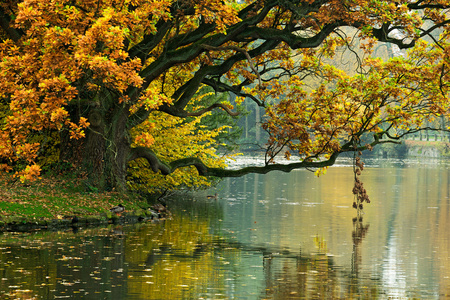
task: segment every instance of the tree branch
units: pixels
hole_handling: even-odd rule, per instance
[[[173,172],[168,165],[162,162],[153,151],[148,148],[144,147],[134,147],[136,148],[131,148],[131,150],[130,154],[128,158],[128,162],[132,161],[139,158],[143,158],[147,160],[153,172],[158,173],[156,172],[161,171],[161,174],[166,175],[167,175]]]
[[[188,116],[188,112],[184,110],[189,101],[198,89],[198,88],[207,76],[221,76],[233,67],[236,62],[246,59],[245,55],[240,52],[232,56],[222,63],[214,66],[204,65],[195,73],[193,77],[177,90],[173,93],[172,98],[176,100],[173,105],[164,105],[159,108],[159,110],[175,116],[182,117]],[[247,52],[250,57],[254,57],[274,48],[280,41],[266,41],[254,49]],[[203,43],[201,47],[205,46]]]
[[[254,95],[242,92],[242,86],[246,84],[234,85],[232,86],[225,83],[221,82],[218,80],[214,80],[210,78],[204,78],[202,82],[202,83],[207,85],[211,87],[217,92],[230,92],[238,96],[243,97],[247,97],[254,101],[258,106],[263,107],[266,105],[260,100],[254,96]]]
[[[333,165],[340,153],[338,152],[332,154],[328,160],[320,161],[304,161],[287,164],[271,164],[263,166],[253,166],[235,170],[227,169],[213,168],[207,167],[199,158],[187,158],[178,160],[170,163],[171,169],[173,172],[178,168],[189,166],[193,166],[198,170],[199,175],[203,176],[226,177],[240,177],[244,175],[252,173],[263,174],[273,171],[289,172],[295,169],[308,168],[320,168]]]
[[[372,142],[364,145],[357,146],[351,141],[342,145],[340,150],[332,153],[328,159],[324,160],[316,161],[308,158],[301,161],[287,164],[267,164],[263,166],[252,166],[239,169],[232,169],[212,168],[205,165],[201,159],[194,157],[183,158],[171,162],[167,164],[162,162],[153,151],[144,147],[137,147],[132,149],[128,162],[139,158],[143,158],[147,160],[150,165],[151,169],[155,172],[161,171],[161,174],[166,175],[170,174],[179,168],[193,166],[197,169],[199,175],[209,177],[211,176],[223,178],[228,177],[240,177],[251,173],[264,174],[273,171],[289,172],[296,169],[300,169],[321,168],[333,165],[340,154],[348,152],[371,150],[378,144],[392,143],[399,144],[399,139],[408,134],[427,129],[430,130],[439,130],[434,128],[423,128],[415,130],[411,130],[397,137],[391,137],[387,131],[374,134]],[[390,139],[382,140],[383,135],[387,135]]]
[[[16,29],[12,27],[11,26],[11,19],[8,15],[7,16],[0,5],[0,26],[9,38],[15,42],[16,42],[20,39],[23,34],[23,33],[20,29]]]
[[[150,51],[156,47],[160,42],[173,25],[171,22],[160,21],[156,24],[156,28],[158,29],[154,35],[145,35],[142,41],[132,47],[128,52],[131,59],[136,57],[140,58],[142,62],[145,62]]]
[[[188,113],[187,116],[200,116],[207,112],[212,110],[215,108],[221,108],[225,111],[231,116],[235,116],[239,115],[239,112],[234,112],[229,109],[226,105],[220,103],[216,103],[208,107],[193,113]]]
[[[195,166],[200,176],[229,177],[238,177],[252,173],[265,174],[269,172],[279,170],[277,171],[289,172],[295,169],[306,168],[320,168],[333,165],[341,152],[337,152],[332,154],[329,159],[321,161],[313,161],[307,160],[299,162],[287,164],[271,164],[259,167],[257,166],[247,167],[236,170],[207,167],[199,158],[192,157],[176,160],[168,164],[162,162],[153,151],[145,147],[137,147],[131,149],[131,154],[127,160],[130,161],[140,158],[147,160],[153,172],[157,172],[161,171],[161,174],[166,175],[172,173],[179,168],[191,166]]]
[[[405,39],[399,39],[393,38],[388,36],[391,31],[395,29],[396,28],[390,28],[389,29],[390,25],[389,23],[385,23],[379,29],[373,28],[372,31],[374,37],[381,42],[386,42],[391,43],[396,45],[400,48],[398,49],[403,49],[410,48],[414,46],[416,41],[414,39],[409,43],[404,43],[403,40]]]
[[[297,34],[296,31],[282,30],[274,28],[269,28],[255,27],[249,28],[238,37],[252,37],[256,39],[262,39],[267,41],[274,40],[288,44],[291,49],[310,48],[314,48],[320,46],[327,37],[338,27],[346,25],[351,25],[344,21],[337,21],[330,24],[325,25],[318,33],[313,35],[309,37],[303,37]]]
[[[261,77],[259,72],[257,70],[254,65],[251,57],[248,52],[244,49],[240,48],[236,46],[231,46],[215,47],[208,45],[204,45],[203,43],[202,47],[205,49],[215,51],[231,50],[242,53],[244,54],[246,58],[249,63],[250,67],[255,74],[257,75],[260,87],[262,84]]]
[[[444,9],[449,7],[448,5],[440,4],[436,4],[428,3],[432,1],[426,1],[426,3],[422,4],[424,1],[422,0],[420,0],[414,3],[409,3],[407,4],[408,8],[418,10],[422,10],[426,8],[437,9]]]

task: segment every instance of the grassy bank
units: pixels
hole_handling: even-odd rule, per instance
[[[82,184],[80,180],[76,178],[61,178],[45,177],[38,181],[27,184],[22,184],[9,175],[2,175],[0,178],[0,231],[6,224],[24,224],[28,223],[37,224],[59,223],[56,221],[61,219],[60,223],[76,220],[93,220],[107,222],[117,218],[117,216],[111,213],[109,209],[119,204],[123,204],[126,209],[124,216],[144,216],[146,207],[148,207],[146,200],[138,197],[126,197],[113,192],[105,193],[85,192]]]

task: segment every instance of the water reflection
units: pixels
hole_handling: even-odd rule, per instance
[[[118,299],[113,297],[105,296],[110,294],[121,295],[126,295],[126,285],[125,281],[127,276],[124,270],[122,255],[124,249],[123,236],[117,233],[116,227],[102,230],[87,231],[82,235],[67,233],[22,234],[18,235],[12,234],[5,234],[2,238],[2,246],[0,254],[0,270],[1,274],[0,293],[13,299],[47,299],[72,297],[77,296],[82,297],[101,294],[104,299]]]
[[[344,165],[329,170],[327,175],[317,178],[310,172],[275,173],[224,180],[213,192],[218,191],[219,199],[207,200],[206,195],[186,196],[183,202],[171,201],[173,218],[164,222],[60,232],[39,232],[24,234],[6,233],[0,236],[0,299],[58,299],[69,298],[92,299],[285,299],[438,298],[450,294],[450,240],[448,234],[450,223],[450,173],[446,166],[397,161],[380,163],[365,168],[362,178],[372,200],[360,219],[352,207],[352,170]]]

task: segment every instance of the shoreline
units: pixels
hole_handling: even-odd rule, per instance
[[[112,217],[102,216],[77,217],[60,219],[38,220],[33,221],[24,219],[21,221],[16,221],[8,222],[0,221],[0,234],[4,232],[16,232],[20,233],[38,231],[59,231],[72,229],[73,230],[77,230],[86,228],[113,225],[137,224],[143,222],[153,221],[151,216],[132,214],[123,214],[125,215]],[[165,220],[162,218],[158,220]]]
[[[24,184],[20,183],[10,174],[1,174],[0,179],[0,232],[22,232],[38,230],[62,230],[75,227],[76,228],[108,225],[109,224],[121,224],[136,223],[151,220],[151,213],[147,210],[152,204],[149,200],[133,193],[125,195],[114,192],[86,192],[83,188],[82,179],[72,177],[56,176],[52,174],[46,175],[37,181]],[[118,215],[109,210],[120,204],[125,205],[125,211]]]

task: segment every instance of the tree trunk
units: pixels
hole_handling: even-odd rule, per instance
[[[105,121],[103,112],[97,108],[93,108],[87,117],[90,124],[89,128],[87,130],[86,140],[84,149],[83,162],[83,168],[87,173],[88,178],[87,183],[90,188],[96,188],[102,190],[106,188],[105,168],[104,158],[106,146],[105,131]]]
[[[67,163],[73,166],[78,167],[82,164],[83,158],[83,148],[85,141],[84,139],[79,139],[75,140],[70,138],[70,133],[67,129],[60,132],[59,141],[59,163]],[[66,107],[70,115],[70,119],[74,122],[78,123],[80,118],[79,111],[76,106],[70,105]]]
[[[84,167],[88,175],[88,185],[91,189],[111,191],[116,191],[124,194],[127,190],[126,180],[127,168],[127,161],[130,151],[130,140],[128,130],[126,124],[129,110],[127,106],[122,106],[108,109],[94,107],[89,114],[88,119],[90,125],[87,131],[86,141],[84,149]]]
[[[126,180],[127,170],[127,163],[130,152],[130,138],[127,126],[128,107],[118,107],[111,113],[111,123],[108,127],[108,133],[107,148],[105,153],[106,157],[105,162],[105,172],[107,175],[107,188],[124,194],[127,190]]]

